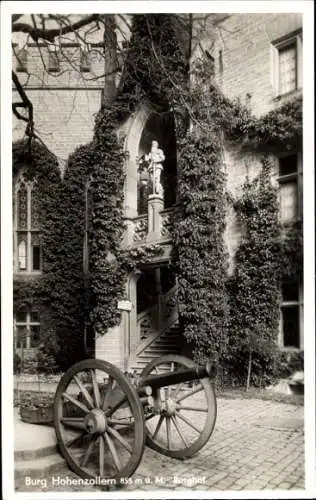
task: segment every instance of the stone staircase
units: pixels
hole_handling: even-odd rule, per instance
[[[168,354],[180,354],[183,339],[179,331],[179,325],[177,317],[174,322],[169,325],[161,332],[157,332],[152,338],[152,342],[145,342],[140,344],[135,354],[131,357],[129,365],[129,370],[133,372],[140,373],[145,366],[155,358]]]

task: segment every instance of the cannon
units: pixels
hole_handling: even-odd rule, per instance
[[[123,482],[133,474],[141,461],[145,445],[162,454],[179,459],[183,459],[193,456],[207,443],[214,429],[216,418],[216,397],[211,379],[213,372],[211,365],[196,366],[191,359],[178,355],[167,355],[155,359],[146,366],[134,382],[118,368],[106,361],[95,359],[84,360],[72,366],[62,377],[57,387],[54,402],[54,425],[60,451],[71,470],[84,479],[98,479],[98,484],[109,485],[117,485]]]

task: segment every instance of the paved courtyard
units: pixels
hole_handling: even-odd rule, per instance
[[[164,489],[193,491],[200,490],[220,491],[225,490],[278,490],[304,489],[304,407],[296,405],[257,399],[225,399],[219,398],[217,420],[214,432],[205,447],[195,456],[186,460],[176,460],[161,455],[146,447],[141,464],[127,486],[122,486],[122,491]],[[76,484],[76,476],[62,464],[58,470],[39,484],[27,486],[20,483],[17,488],[20,491],[99,491],[99,487],[85,486]]]

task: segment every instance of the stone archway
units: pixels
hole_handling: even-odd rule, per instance
[[[124,211],[127,228],[124,245],[128,246],[132,244],[135,225],[141,216],[147,217],[147,206],[144,212],[140,213],[138,204],[140,177],[139,170],[139,160],[141,156],[150,152],[152,140],[157,140],[160,148],[164,149],[165,155],[163,185],[166,204],[168,208],[175,203],[176,169],[176,154],[173,118],[171,113],[157,114],[145,105],[141,105],[138,109],[124,124],[117,134],[125,136],[124,149],[126,153],[125,170]],[[133,356],[140,341],[139,329],[137,322],[137,289],[137,283],[141,274],[133,273],[128,278],[126,286],[129,308],[124,311],[121,327],[124,349],[124,359],[127,359],[128,355]],[[165,208],[162,198],[159,210]],[[150,210],[148,208],[148,221],[154,219],[149,215]],[[148,222],[148,233],[150,232],[150,226]]]
[[[153,113],[149,116],[142,133],[139,145],[139,155],[148,154],[151,149],[152,141],[158,141],[159,147],[163,150],[165,158],[163,165],[163,170],[161,176],[161,182],[163,190],[164,206],[165,209],[174,205],[176,200],[176,146],[174,126],[174,122],[172,113],[165,113],[161,114]],[[140,213],[139,208],[137,213]]]
[[[142,134],[146,124],[151,114],[149,108],[143,105],[136,112],[136,113],[129,118],[123,128],[126,136],[124,144],[124,150],[127,154],[126,165],[126,174],[124,198],[124,206],[125,216],[128,218],[133,218],[137,216],[137,193],[138,171],[138,162],[139,146]]]
[[[162,179],[165,195],[165,208],[172,206],[176,200],[176,144],[174,128],[174,121],[171,113],[165,113],[159,114],[154,112],[147,106],[141,105],[134,115],[131,116],[123,126],[122,130],[126,137],[124,144],[124,149],[127,153],[126,166],[126,175],[124,199],[124,207],[125,215],[127,219],[139,216],[138,191],[139,174],[138,169],[138,161],[141,156],[149,153],[152,140],[157,140],[160,147],[164,150],[166,159],[165,159]]]

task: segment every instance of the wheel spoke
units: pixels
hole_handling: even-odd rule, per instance
[[[115,406],[109,409],[107,413],[107,416],[110,417],[121,405],[127,401],[127,399],[125,395],[115,404]]]
[[[163,421],[164,417],[163,415],[160,415],[158,423],[154,433],[152,436],[152,440],[153,438],[154,440],[157,435],[159,431]]]
[[[104,436],[105,438],[108,446],[110,450],[115,465],[118,471],[122,470],[121,469],[121,465],[119,457],[118,457],[116,449],[112,440],[109,435],[105,431]]]
[[[170,417],[166,417],[166,423],[167,439],[167,448],[170,449],[170,436],[171,426]]]
[[[80,380],[77,376],[78,375],[74,375],[73,378],[76,382],[78,386],[86,400],[91,409],[94,408],[94,404],[92,399],[86,388],[84,386]]]
[[[125,449],[129,451],[130,454],[132,454],[132,449],[128,442],[114,429],[110,427],[108,427],[107,430],[110,434],[118,440]]]
[[[141,379],[145,380],[156,374],[166,375],[166,368],[170,372],[170,383],[163,383],[163,387],[153,388],[153,396],[155,404],[154,411],[145,416],[145,425],[147,437],[147,444],[153,449],[167,456],[176,458],[191,457],[206,444],[213,431],[216,419],[216,398],[213,386],[207,377],[200,377],[200,372],[192,360],[180,355],[169,354],[152,361],[141,371]],[[182,380],[181,371],[192,371],[192,381]],[[166,418],[166,425],[163,423]],[[171,380],[175,376],[175,381]]]
[[[143,452],[146,438],[144,420],[144,410],[140,404],[137,390],[120,369],[108,362],[96,359],[86,359],[75,364],[64,373],[57,386],[54,403],[54,421],[56,436],[62,455],[71,469],[80,477],[130,477],[139,465]],[[141,394],[149,395],[153,389],[144,387],[139,390]],[[151,421],[155,423],[159,416]]]
[[[73,403],[76,406],[82,410],[86,413],[90,412],[89,411],[89,410],[85,404],[80,402],[68,394],[69,393],[63,392],[62,396],[66,399]]]
[[[81,433],[72,439],[67,442],[65,442],[65,445],[68,447],[70,447],[74,445],[76,441],[78,441],[86,434],[85,432],[81,432]]]
[[[201,432],[201,430],[199,429],[188,420],[188,419],[178,412],[177,411],[176,416],[179,418],[192,428],[200,434]]]
[[[66,426],[71,428],[84,430],[85,429],[84,420],[83,418],[71,417],[63,417],[62,419],[61,417],[61,422]]]
[[[85,467],[89,459],[93,449],[95,442],[95,437],[93,436],[86,450],[81,462],[81,466],[84,467]]]
[[[188,447],[188,445],[183,436],[181,432],[177,422],[174,416],[171,416],[171,419],[179,435],[185,446],[186,447]]]
[[[203,412],[207,413],[208,411],[208,409],[207,408],[195,407],[187,406],[183,406],[178,404],[176,407],[177,410],[186,410],[199,412]]]
[[[113,385],[113,379],[110,375],[109,378],[108,385],[105,392],[104,397],[102,404],[102,408],[105,412],[108,408],[108,406],[110,399],[110,397],[112,393]]]
[[[104,459],[105,447],[104,436],[102,435],[100,436],[99,437],[99,471],[100,477],[103,477],[104,475]]]
[[[155,416],[157,415],[155,413],[151,413],[153,414],[147,415],[145,417],[145,421],[147,421],[151,419]]]
[[[90,370],[91,374],[93,387],[95,402],[97,408],[100,408],[100,395],[98,383],[96,379],[96,374],[94,369]]]
[[[177,400],[178,403],[183,400],[203,390],[203,386],[201,385],[200,384],[197,388],[191,391],[187,394],[183,395],[182,397]]]

